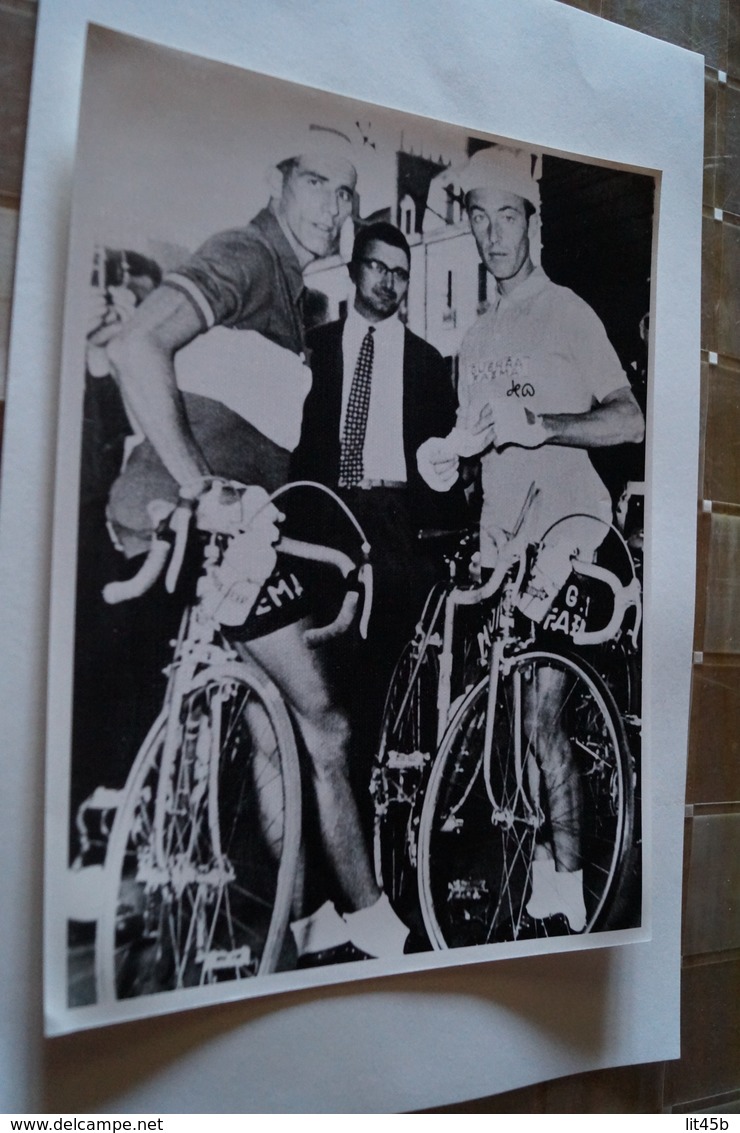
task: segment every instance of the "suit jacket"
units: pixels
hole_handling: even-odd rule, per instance
[[[406,465],[409,515],[417,528],[457,529],[465,525],[465,499],[459,484],[446,493],[437,493],[430,489],[418,474],[416,452],[421,443],[430,437],[447,435],[455,423],[457,401],[443,360],[438,351],[409,330],[405,328],[403,364],[403,439]],[[344,322],[340,320],[317,328],[307,336],[313,380],[312,388],[305,401],[300,442],[293,455],[290,478],[316,480],[336,489],[339,477],[343,363],[342,338]]]

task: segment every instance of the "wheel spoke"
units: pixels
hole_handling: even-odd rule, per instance
[[[585,664],[548,651],[533,651],[513,660],[499,677],[490,762],[483,755],[489,682],[483,680],[466,698],[445,737],[434,766],[422,812],[419,847],[421,904],[426,928],[435,947],[446,948],[519,939],[520,935],[561,935],[568,923],[564,914],[555,909],[539,921],[525,915],[531,892],[533,859],[553,854],[553,821],[540,764],[554,733],[571,753],[584,801],[574,819],[568,818],[569,836],[578,838],[582,860],[588,931],[595,931],[603,924],[624,880],[634,806],[627,767],[630,759],[619,716],[603,683]],[[553,701],[552,688],[560,690],[560,702]],[[539,687],[550,689],[549,701]]]
[[[179,743],[167,741],[167,724],[163,718],[152,731],[137,760],[111,835],[107,868],[111,878],[111,903],[100,923],[96,962],[101,1000],[202,985],[273,970],[279,960],[289,913],[300,842],[300,779],[291,724],[276,692],[263,674],[241,663],[230,663],[202,673],[181,701]]]
[[[385,706],[378,756],[372,777],[372,791],[375,809],[374,853],[377,881],[389,897],[400,917],[419,934],[423,933],[418,905],[416,872],[420,802],[436,748],[436,705],[438,674],[437,652],[427,644],[412,643],[404,650],[394,672]]]

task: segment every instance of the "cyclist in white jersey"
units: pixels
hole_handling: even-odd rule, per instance
[[[539,235],[537,157],[531,153],[495,145],[473,155],[461,177],[468,216],[481,261],[497,283],[490,307],[466,333],[460,352],[459,407],[456,427],[447,438],[431,438],[418,450],[419,469],[430,485],[444,491],[457,480],[459,458],[480,455],[483,496],[480,537],[482,566],[492,568],[514,533],[520,542],[538,541],[557,520],[578,512],[611,521],[610,495],[590,461],[587,450],[643,440],[644,419],[616,354],[597,315],[574,292],[553,283],[534,259]],[[572,931],[582,931],[586,922],[580,848],[580,785],[568,738],[558,720],[565,690],[563,675],[543,666],[529,695],[532,706],[536,697],[539,741],[537,754],[549,803],[553,845],[539,849],[527,911],[536,920],[562,913]],[[607,529],[585,520],[580,528],[568,525],[582,558],[592,555]],[[561,556],[567,574],[570,555]]]

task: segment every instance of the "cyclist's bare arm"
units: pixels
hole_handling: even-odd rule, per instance
[[[607,447],[627,443],[639,443],[644,437],[644,418],[630,387],[626,384],[593,404],[586,413],[548,414],[537,415],[522,401],[507,397],[493,398],[478,411],[478,417],[469,422],[470,412],[461,410],[457,426],[445,441],[454,447],[459,455],[472,456],[492,443],[497,450],[509,446],[537,448],[548,444],[589,449]]]
[[[625,386],[609,394],[584,414],[544,414],[539,418],[547,434],[546,443],[583,448],[598,448],[627,443],[640,443],[644,436],[644,417],[629,386]]]
[[[457,479],[459,456],[471,457],[492,443],[498,450],[509,445],[534,449],[546,444],[592,449],[641,442],[644,436],[644,417],[629,386],[624,386],[609,394],[583,414],[550,414],[536,415],[521,402],[507,398],[500,398],[485,404],[468,428],[459,423],[446,438],[430,438],[417,451],[417,463],[422,479],[436,491],[447,491]],[[461,419],[466,419],[461,409]]]
[[[176,352],[200,334],[203,326],[190,302],[175,289],[164,286],[152,292],[107,347],[112,370],[118,380],[128,409],[157,452],[166,468],[180,485],[193,485],[211,471],[191,432],[175,377],[174,358]]]

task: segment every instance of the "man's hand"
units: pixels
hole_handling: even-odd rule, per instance
[[[283,517],[271,502],[266,490],[255,486],[238,490],[229,485],[216,482],[209,487],[200,498],[197,521],[199,529],[232,535],[213,579],[214,590],[205,597],[205,607],[221,624],[237,626],[244,623],[265,581],[274,569],[277,558],[275,547],[280,535],[278,524]]]
[[[129,288],[123,286],[110,288],[105,293],[96,288],[91,289],[87,320],[87,339],[92,345],[103,346],[120,331],[121,325],[129,321],[137,305],[136,297]]]
[[[458,457],[469,458],[479,455],[494,443],[494,421],[493,412],[490,404],[486,403],[480,411],[477,419],[469,429],[456,425],[445,440]]]
[[[417,467],[422,478],[431,489],[438,492],[443,492],[449,490],[458,478],[458,471],[459,459],[448,438],[430,437],[417,449]]]
[[[490,405],[494,446],[498,450],[510,445],[528,448],[536,448],[547,442],[549,435],[540,418],[533,413],[524,405],[515,399],[508,398],[498,398]]]
[[[278,541],[279,535],[277,524],[282,517],[279,511],[270,501],[268,493],[259,486],[241,488],[216,480],[209,483],[198,496],[197,525],[200,530],[234,536],[247,532],[254,532],[257,539],[267,539],[270,545]],[[191,493],[184,491],[185,496]]]
[[[88,313],[87,348],[86,365],[91,377],[102,377],[110,374],[111,368],[106,349],[111,340],[119,334],[124,323],[130,319],[136,307],[136,297],[127,287],[115,287],[103,293],[97,288],[92,289]]]

